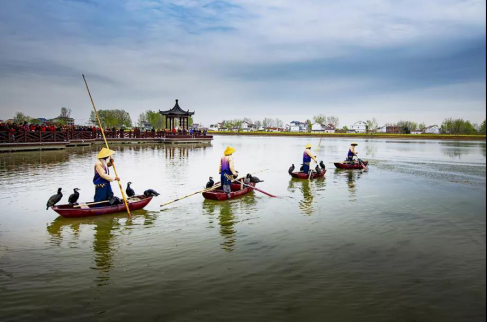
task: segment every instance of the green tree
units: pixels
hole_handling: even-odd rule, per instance
[[[479,134],[484,135],[486,135],[486,121],[485,119],[481,125],[480,124],[479,130]]]
[[[474,125],[472,125],[470,121],[466,121],[462,119],[458,119],[448,118],[443,121],[441,128],[441,132],[445,134],[464,135],[471,135],[478,134],[478,130],[476,129]],[[480,129],[483,128],[481,124]]]
[[[26,115],[21,112],[16,112],[13,118],[13,122],[19,124],[21,124],[25,122],[29,122],[31,119],[32,118]]]
[[[314,115],[313,120],[315,124],[326,125],[325,123],[327,122],[327,117],[325,115],[321,114],[315,116]]]
[[[115,110],[99,110],[98,113],[101,123],[104,128],[108,127],[110,128],[114,127],[119,128],[123,127],[128,128],[132,127],[132,121],[129,113],[123,110],[113,109]],[[90,123],[98,125],[98,121],[96,119],[94,112],[91,112],[90,117]]]
[[[65,119],[70,118],[71,114],[71,109],[65,108],[67,107],[62,107],[60,113],[59,118],[61,119]]]
[[[401,133],[404,134],[409,134],[417,128],[417,123],[416,123],[412,121],[401,121],[397,123],[397,126],[401,128]]]

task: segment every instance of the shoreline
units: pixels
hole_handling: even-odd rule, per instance
[[[336,134],[326,133],[319,134],[311,133],[302,133],[280,132],[221,132],[209,131],[208,134],[211,135],[234,136],[268,136],[273,137],[303,137],[346,138],[384,139],[430,140],[450,140],[459,141],[463,140],[472,141],[486,141],[486,135],[457,135],[435,134],[423,134],[419,135],[411,134],[389,134],[385,133],[373,134],[364,134],[360,133],[354,134],[348,134],[340,133]]]

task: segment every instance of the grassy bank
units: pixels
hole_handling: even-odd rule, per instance
[[[263,136],[286,137],[314,137],[337,138],[356,138],[377,139],[381,139],[385,138],[390,139],[415,139],[438,140],[469,140],[486,141],[486,135],[458,135],[436,134],[423,134],[419,135],[405,134],[397,134],[377,133],[373,134],[351,133],[342,133],[332,134],[328,133],[324,134],[302,133],[282,132],[220,132],[210,131],[209,134],[212,135],[245,136]]]

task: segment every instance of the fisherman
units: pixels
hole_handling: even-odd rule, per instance
[[[356,156],[358,156],[358,152],[355,151],[355,147],[359,145],[358,144],[354,142],[351,145],[350,149],[349,149],[346,161],[351,162],[349,163],[354,163],[354,159],[352,159]]]
[[[233,157],[232,155],[237,151],[231,147],[227,147],[222,158],[220,163],[219,172],[221,176],[221,183],[223,190],[227,195],[230,200],[231,194],[231,184],[234,179],[238,177],[238,172],[235,170]]]
[[[97,161],[95,163],[95,171],[93,182],[95,186],[95,193],[94,202],[106,201],[113,197],[113,193],[111,187],[110,182],[115,181],[120,181],[119,177],[111,177],[109,174],[109,167],[111,167],[113,162],[112,156],[115,152],[104,147],[99,153],[97,157]]]
[[[310,166],[311,160],[314,160],[316,162],[318,162],[316,156],[314,156],[311,152],[312,145],[307,143],[306,148],[303,154],[303,163],[302,172],[308,174],[310,170]]]

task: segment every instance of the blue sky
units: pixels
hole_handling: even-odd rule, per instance
[[[432,124],[439,123],[446,117],[463,117],[479,124],[485,119],[486,91],[486,2],[474,0],[358,0],[300,0],[234,0],[230,1],[190,0],[14,0],[2,0],[0,6],[0,119],[10,118],[16,110],[35,117],[55,117],[62,106],[70,107],[79,123],[85,122],[90,112],[89,100],[83,86],[81,74],[86,74],[98,109],[121,108],[130,112],[134,121],[143,110],[171,109],[177,97],[184,109],[196,110],[196,120],[207,125],[221,119],[279,117],[286,123],[294,119],[305,120],[317,114],[340,116],[341,126],[375,117],[381,124],[406,119]]]

